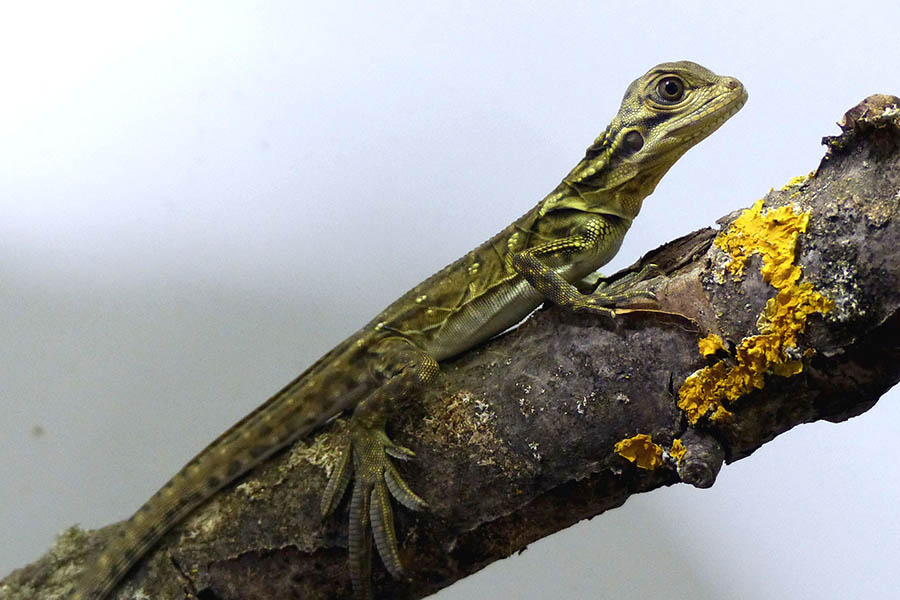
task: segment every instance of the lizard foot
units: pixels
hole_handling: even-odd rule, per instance
[[[412,491],[391,462],[390,457],[407,460],[415,455],[412,451],[391,441],[382,428],[367,428],[351,422],[350,438],[344,450],[340,464],[332,473],[323,495],[321,509],[324,517],[332,513],[340,502],[352,478],[355,479],[351,498],[348,544],[351,579],[355,595],[361,600],[372,598],[371,567],[373,538],[379,555],[388,571],[396,578],[404,577],[390,499],[391,495],[409,509],[418,511],[427,507],[427,503]]]
[[[634,289],[635,285],[645,280],[663,274],[656,264],[649,264],[644,266],[638,271],[633,271],[615,280],[599,279],[592,293],[586,294],[574,303],[573,309],[577,311],[589,311],[602,314],[609,317],[616,317],[616,304],[635,298],[644,298],[655,300],[656,296],[652,291],[644,289]]]

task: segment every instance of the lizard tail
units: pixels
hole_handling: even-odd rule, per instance
[[[341,411],[343,403],[339,402],[341,389],[335,389],[334,382],[313,380],[321,365],[317,363],[266,402],[212,442],[163,486],[114,534],[91,566],[87,568],[70,596],[70,600],[104,600],[129,570],[170,529],[221,488],[229,484],[274,453],[316,428]]]

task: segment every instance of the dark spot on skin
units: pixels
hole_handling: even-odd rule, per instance
[[[285,428],[277,433],[277,438],[280,444],[284,444],[290,442],[293,438],[294,434],[294,430]]]
[[[226,471],[227,476],[232,477],[236,476],[242,471],[243,467],[243,463],[237,459],[233,459],[229,464]]]
[[[258,432],[260,438],[261,437],[266,437],[270,435],[272,431],[272,427],[271,427],[267,425],[261,425]]]
[[[223,483],[220,477],[214,475],[209,477],[207,481],[207,485],[209,488],[216,489]]]
[[[644,131],[650,132],[664,121],[671,117],[667,114],[663,113],[660,113],[645,117],[641,122],[644,128]]]
[[[249,450],[249,455],[255,459],[262,456],[269,450],[268,446],[261,445],[257,445],[253,447]]]

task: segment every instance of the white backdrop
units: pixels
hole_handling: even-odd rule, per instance
[[[895,4],[757,2],[733,9],[696,4],[630,2],[565,4],[387,3],[324,5],[318,2],[210,3],[36,3],[4,3],[0,24],[0,404],[0,574],[33,560],[48,548],[57,532],[76,522],[92,528],[126,517],[197,451],[402,292],[504,226],[553,188],[614,114],[627,83],[659,61],[689,59],[743,80],[751,96],[742,112],[677,164],[646,204],[610,272],[662,242],[705,225],[815,167],[824,151],[819,142],[845,110],[872,92],[900,94],[900,11]],[[898,467],[895,459],[900,397],[896,389],[865,415],[840,425],[821,423],[795,429],[724,471],[707,492],[679,486],[632,498],[624,507],[562,532],[438,594],[442,600],[495,596],[641,599],[665,596],[710,599],[892,597],[900,544]]]

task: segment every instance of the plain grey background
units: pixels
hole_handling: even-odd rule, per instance
[[[895,2],[615,3],[345,3],[134,3],[5,3],[0,26],[0,408],[0,574],[33,560],[50,546],[56,533],[76,522],[91,528],[127,517],[193,454],[405,290],[504,226],[553,188],[613,116],[627,84],[659,61],[690,59],[745,82],[751,100],[732,121],[680,161],[647,202],[609,273],[660,243],[704,225],[815,168],[842,112],[873,92],[900,94],[900,10]],[[623,507],[559,533],[437,595],[444,600],[478,597],[769,599],[896,598],[900,533],[896,435],[900,395],[895,389],[865,415],[839,425],[820,423],[797,428],[725,470],[707,492],[679,486],[633,498]]]

